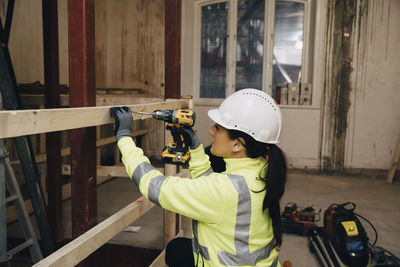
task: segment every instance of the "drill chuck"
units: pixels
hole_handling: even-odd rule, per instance
[[[185,109],[179,109],[175,110],[157,110],[153,112],[152,113],[153,118],[160,120],[162,120],[168,123],[174,124],[178,124],[181,126],[186,127],[190,127],[194,126],[196,118],[195,112],[193,110]]]
[[[179,120],[176,116],[177,110],[155,110],[152,114],[153,118],[164,121],[169,123],[173,123],[174,124],[179,122]]]

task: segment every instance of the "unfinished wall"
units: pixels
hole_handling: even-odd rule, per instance
[[[113,88],[134,89],[146,96],[159,97],[163,96],[164,78],[164,15],[165,3],[161,0],[142,1],[138,0],[95,0],[96,23],[95,27],[96,45],[96,88]],[[37,81],[43,82],[43,53],[42,0],[27,0],[25,1],[16,1],[15,6],[9,46],[18,83],[31,83]],[[57,2],[59,6],[60,78],[60,84],[68,84],[68,65],[67,0],[61,0]],[[4,18],[8,1],[2,1],[0,8],[0,15]]]
[[[95,47],[96,89],[119,89],[117,90],[108,90],[108,93],[130,94],[138,97],[157,98],[162,99],[164,94],[164,49],[165,1],[161,0],[142,1],[138,0],[95,0]],[[11,30],[9,46],[17,81],[20,84],[39,82],[44,84],[43,57],[42,0],[25,0],[23,1],[15,1],[14,15]],[[65,85],[69,84],[68,63],[68,37],[67,0],[58,0],[59,36],[59,52],[60,84]],[[163,127],[153,121],[141,123],[145,127],[157,127],[143,139],[143,146],[152,154],[158,155],[164,143],[163,136]],[[2,1],[0,5],[0,15],[4,20],[8,1]],[[122,102],[120,104],[133,104]],[[143,99],[137,102],[142,103]]]

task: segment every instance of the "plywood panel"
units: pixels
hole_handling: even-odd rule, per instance
[[[161,0],[142,1],[120,0],[111,1],[103,0],[97,0],[96,6],[96,88],[106,88],[110,87],[119,88],[135,88],[144,90],[148,96],[158,97],[163,95],[164,71],[164,15],[165,3]]]
[[[164,87],[164,46],[165,4],[163,0],[151,0],[147,1],[135,0],[95,0],[96,38],[96,88],[137,88],[144,96],[163,97]],[[11,30],[9,47],[18,83],[32,83],[38,81],[43,83],[43,46],[42,11],[41,0],[15,1],[14,15]],[[67,0],[58,0],[59,32],[60,84],[68,84],[68,36],[67,13]],[[8,1],[2,1],[0,5],[0,16],[4,17]]]
[[[23,1],[15,1],[14,11],[9,43],[9,48],[17,81],[19,83],[31,83],[37,81],[44,82],[43,65],[43,46],[42,9],[41,0],[27,0]],[[7,6],[8,1],[2,1],[0,8],[0,14],[2,14],[2,20],[4,23],[4,16]]]

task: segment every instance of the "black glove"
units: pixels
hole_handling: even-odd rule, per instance
[[[131,109],[125,106],[121,107],[114,107],[110,108],[110,114],[115,118],[114,129],[114,133],[118,142],[122,137],[131,135],[131,130],[133,118]]]
[[[195,149],[200,143],[200,141],[198,137],[196,135],[192,127],[188,128],[182,128],[183,132],[184,130],[185,137],[186,135],[188,140],[189,138],[189,144],[188,144],[191,149]]]

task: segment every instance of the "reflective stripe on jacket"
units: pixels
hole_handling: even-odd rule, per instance
[[[226,171],[222,173],[213,173],[208,157],[204,152],[202,145],[191,151],[191,159],[189,164],[190,180],[172,176],[165,176],[149,164],[148,158],[143,155],[143,151],[135,146],[133,140],[129,137],[123,137],[118,143],[127,172],[139,187],[140,192],[151,201],[166,209],[183,215],[192,219],[193,239],[192,243],[195,257],[195,262],[199,262],[198,266],[211,266],[280,266],[276,251],[273,247],[273,233],[271,220],[268,211],[262,212],[262,207],[265,191],[255,193],[263,189],[263,183],[256,179],[265,164],[264,160],[247,158],[233,159],[226,159]]]

